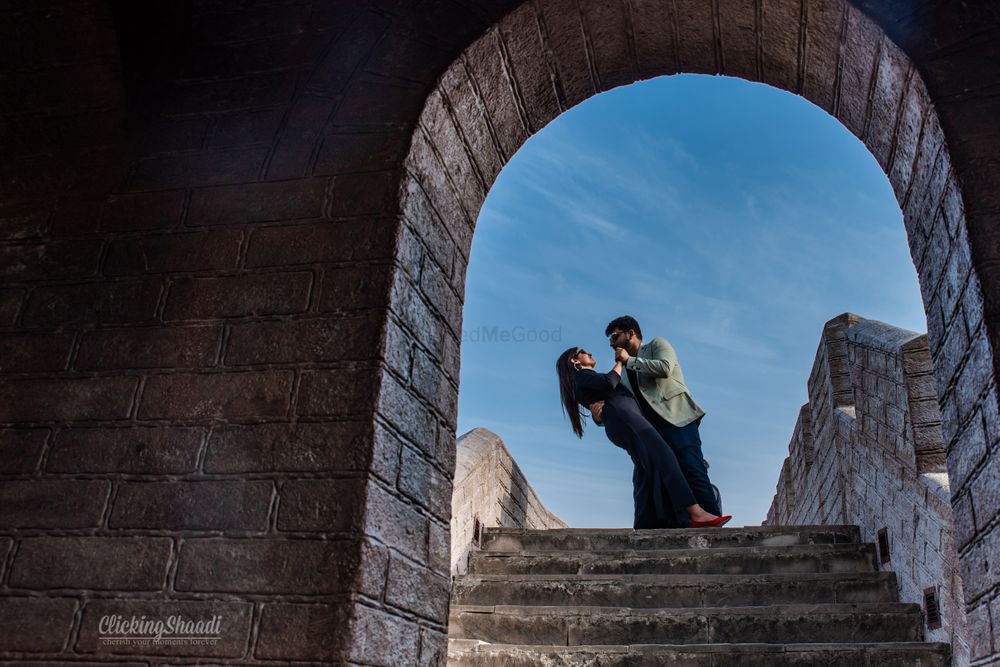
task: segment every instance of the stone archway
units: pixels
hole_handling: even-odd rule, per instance
[[[0,179],[0,332],[0,620],[17,631],[0,634],[2,660],[115,662],[125,659],[97,641],[102,614],[229,615],[224,638],[216,648],[185,648],[189,659],[250,664],[295,660],[391,665],[442,662],[448,595],[448,537],[462,293],[476,210],[498,171],[521,142],[559,112],[601,90],[656,74],[722,71],[801,93],[842,120],[881,160],[902,202],[922,282],[944,419],[973,637],[994,637],[997,576],[986,566],[1000,532],[990,481],[997,463],[996,351],[1000,349],[999,168],[995,159],[1000,61],[994,57],[1000,21],[991,3],[800,0],[457,1],[190,0],[167,41],[177,48],[149,52],[156,76],[144,90],[121,90],[120,54],[112,34],[133,32],[118,44],[149,44],[159,22],[117,25],[104,0],[47,0],[0,6],[8,58],[1,64],[0,146],[17,150]],[[149,655],[139,646],[129,651],[141,662],[181,661],[179,654]],[[47,171],[55,155],[73,155],[58,175]],[[988,640],[975,656],[996,656]]]
[[[805,97],[838,119],[867,146],[889,178],[900,205],[925,304],[956,515],[963,541],[963,575],[977,578],[986,545],[976,546],[969,508],[979,502],[968,481],[1000,425],[996,407],[996,381],[978,274],[973,270],[966,209],[936,108],[916,67],[875,22],[848,2],[648,2],[640,0],[600,3],[547,0],[524,3],[468,48],[443,75],[423,109],[406,161],[401,196],[403,226],[399,276],[391,298],[400,324],[419,341],[414,350],[428,353],[442,373],[429,394],[414,386],[444,414],[453,414],[457,379],[457,344],[467,263],[478,212],[494,180],[519,147],[532,135],[569,107],[605,90],[649,77],[679,73],[724,74],[762,82]],[[435,326],[425,327],[412,318],[414,304],[426,300],[435,309]],[[982,585],[965,592],[971,615],[986,615]],[[977,514],[993,516],[995,507],[983,507]]]

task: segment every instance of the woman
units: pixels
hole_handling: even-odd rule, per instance
[[[606,434],[613,444],[626,450],[636,466],[640,466],[653,480],[653,501],[661,526],[639,526],[640,504],[649,500],[636,498],[636,519],[634,528],[689,526],[694,528],[722,526],[732,518],[728,515],[721,517],[708,513],[698,505],[673,452],[655,429],[643,416],[633,395],[621,383],[622,362],[617,362],[610,372],[603,374],[595,372],[596,361],[591,355],[577,346],[562,352],[557,362],[557,369],[563,406],[578,437],[584,435],[580,408],[601,400],[605,400],[602,418]],[[664,502],[664,493],[668,496],[669,502]]]

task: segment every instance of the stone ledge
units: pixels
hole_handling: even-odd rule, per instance
[[[720,667],[745,658],[752,665],[789,665],[822,664],[828,667],[944,667],[949,664],[950,650],[948,644],[911,642],[875,643],[859,643],[843,645],[817,644],[780,644],[676,645],[654,644],[624,646],[588,645],[578,646],[542,646],[491,644],[473,640],[449,639],[448,657],[451,667],[491,666],[502,667],[570,666],[599,665],[603,667],[634,665],[640,659],[642,665],[689,665]]]

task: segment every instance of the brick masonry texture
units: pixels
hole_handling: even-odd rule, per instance
[[[888,175],[902,209],[928,316],[926,351],[933,372],[917,381],[936,388],[940,425],[918,419],[909,446],[919,464],[947,466],[970,634],[969,656],[980,665],[1000,659],[1000,587],[992,557],[999,534],[997,384],[1000,317],[999,169],[996,89],[1000,63],[993,55],[1000,20],[989,3],[798,0],[707,2],[520,0],[464,2],[268,0],[165,3],[47,0],[32,4],[0,2],[0,372],[0,525],[0,605],[52,599],[53,610],[3,612],[24,619],[12,644],[0,644],[0,662],[97,664],[127,659],[147,666],[192,661],[251,665],[295,660],[369,665],[444,664],[452,488],[463,296],[476,215],[498,172],[527,138],[569,107],[616,85],[683,71],[721,73],[762,81],[804,96],[840,120],[867,144]],[[92,651],[87,606],[99,590],[100,600],[184,604],[214,597],[252,606],[249,634],[236,622],[214,650],[116,657]],[[850,396],[848,361],[833,359],[835,383],[810,383],[811,405],[843,406]],[[833,437],[841,420],[829,406],[810,416],[822,437]],[[922,392],[905,414],[927,416],[935,401]],[[292,579],[293,565],[305,562],[326,576]],[[877,424],[899,424],[899,404]]]
[[[486,429],[478,428],[463,435],[458,439],[454,489],[451,501],[451,548],[450,571],[452,575],[465,574],[469,555],[475,544],[475,524],[478,519],[481,528],[495,526],[541,529],[569,527],[566,523],[553,514],[543,505],[499,436]]]
[[[877,544],[879,531],[885,529],[888,541],[887,562],[880,567],[896,572],[901,600],[923,605],[925,589],[937,589],[943,627],[926,631],[927,640],[951,642],[954,665],[969,665],[973,629],[967,624],[959,562],[962,516],[956,520],[952,512],[949,477],[945,464],[936,389],[934,385],[927,337],[847,313],[826,323],[810,377],[810,402],[802,407],[766,523],[770,525],[852,524],[861,527],[862,539]],[[831,397],[840,394],[844,397],[831,403]]]
[[[21,540],[8,580],[8,585],[13,589],[30,589],[39,590],[69,588],[130,591],[157,591],[164,586],[173,543],[166,538],[70,537],[29,537]]]

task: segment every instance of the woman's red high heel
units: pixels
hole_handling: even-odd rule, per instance
[[[691,528],[721,527],[727,523],[732,519],[732,515],[725,515],[709,521],[691,521]]]

